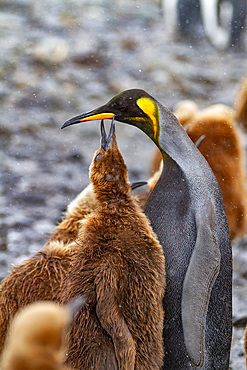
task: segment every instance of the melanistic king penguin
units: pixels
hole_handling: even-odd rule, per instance
[[[203,368],[209,370],[216,369],[227,370],[229,366],[232,326],[232,256],[229,230],[219,185],[207,162],[190,139],[176,117],[164,106],[143,90],[133,89],[121,93],[99,108],[72,118],[65,122],[63,127],[82,122],[115,117],[116,120],[138,127],[150,137],[162,153],[164,164],[161,176],[150,195],[144,209],[163,248],[166,262],[167,286],[164,297],[164,342],[165,354],[163,370]]]

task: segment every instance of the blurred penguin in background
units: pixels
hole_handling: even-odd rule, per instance
[[[246,17],[246,0],[239,0],[237,1],[231,0],[164,0],[160,3],[162,3],[166,25],[169,30],[173,29],[173,34],[177,31],[180,38],[190,41],[195,41],[203,37],[207,37],[211,44],[220,50],[223,50],[231,48],[236,51],[240,50],[244,48],[244,36]]]

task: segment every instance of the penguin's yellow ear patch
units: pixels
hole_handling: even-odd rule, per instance
[[[149,116],[153,115],[154,117],[157,109],[155,102],[154,102],[150,99],[146,97],[142,97],[137,100],[137,104],[143,112]]]
[[[159,116],[158,107],[156,103],[152,100],[151,99],[146,97],[143,97],[139,99],[136,102],[139,107],[151,120],[153,124],[154,136],[156,139],[159,126]]]

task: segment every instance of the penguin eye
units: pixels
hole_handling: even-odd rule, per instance
[[[120,106],[119,105],[118,110],[122,112],[126,111],[127,107],[125,106]]]

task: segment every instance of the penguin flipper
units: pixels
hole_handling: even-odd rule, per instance
[[[200,215],[197,224],[197,237],[195,247],[191,256],[188,268],[184,279],[182,297],[182,320],[184,336],[186,348],[191,359],[194,364],[199,367],[203,367],[205,360],[205,329],[208,306],[212,289],[219,272],[220,268],[221,255],[219,247],[213,234],[212,227],[209,220],[206,215]]]

